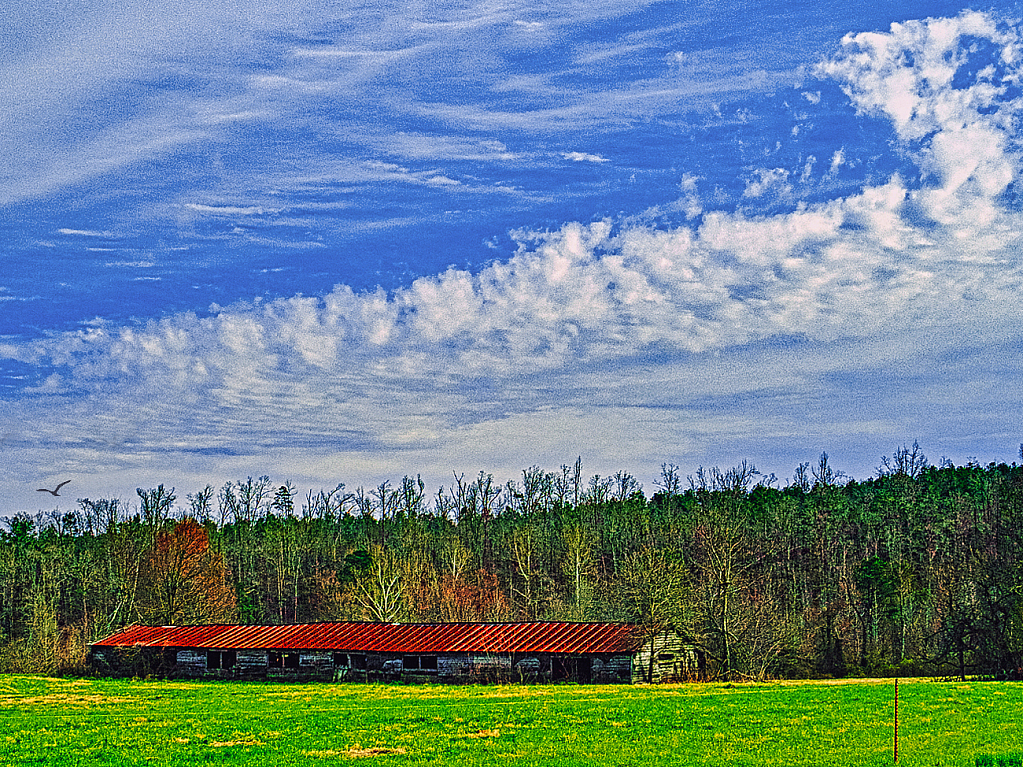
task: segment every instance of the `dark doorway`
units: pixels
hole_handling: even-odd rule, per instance
[[[207,670],[230,669],[236,665],[236,651],[232,650],[216,651],[210,649],[207,653]]]
[[[591,658],[587,657],[581,657],[576,659],[576,677],[578,682],[583,683],[590,683],[592,679],[592,665]]]
[[[592,678],[592,666],[590,657],[554,656],[552,660],[552,668],[551,681],[574,681],[587,684]]]
[[[299,652],[292,652],[270,651],[268,654],[268,666],[271,668],[299,668],[300,664]]]

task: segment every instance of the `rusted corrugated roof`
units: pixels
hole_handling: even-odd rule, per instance
[[[258,625],[148,626],[134,625],[94,643],[98,647],[164,647],[221,649],[330,650],[354,652],[433,653],[472,652],[589,654],[636,651],[642,640],[636,626],[622,623],[584,623],[562,622],[400,624],[355,622],[326,622],[320,623],[273,626]]]

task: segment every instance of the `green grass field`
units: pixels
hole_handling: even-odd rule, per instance
[[[883,765],[892,763],[893,681],[796,682],[750,685],[699,684],[660,686],[430,686],[144,681],[65,679],[0,675],[0,764],[7,765],[322,765],[340,764],[565,765]],[[1023,765],[1023,683],[904,680],[900,682],[900,765]]]

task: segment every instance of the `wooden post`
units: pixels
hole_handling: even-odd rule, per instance
[[[895,694],[894,717],[894,763],[898,764],[898,676],[895,679]]]

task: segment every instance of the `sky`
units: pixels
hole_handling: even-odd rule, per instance
[[[72,508],[78,498],[136,500],[135,488],[174,487],[180,500],[204,486],[263,475],[305,491],[378,484],[420,474],[432,490],[483,470],[503,481],[534,465],[552,471],[581,457],[585,476],[630,471],[652,494],[662,465],[729,467],[745,460],[783,482],[826,450],[832,466],[859,480],[875,475],[883,457],[917,440],[932,463],[1018,460],[1021,365],[1021,144],[1023,31],[1015,4],[616,0],[540,4],[503,0],[449,2],[204,0],[38,0],[15,4],[0,24],[0,513]],[[59,499],[37,492],[68,479]]]

